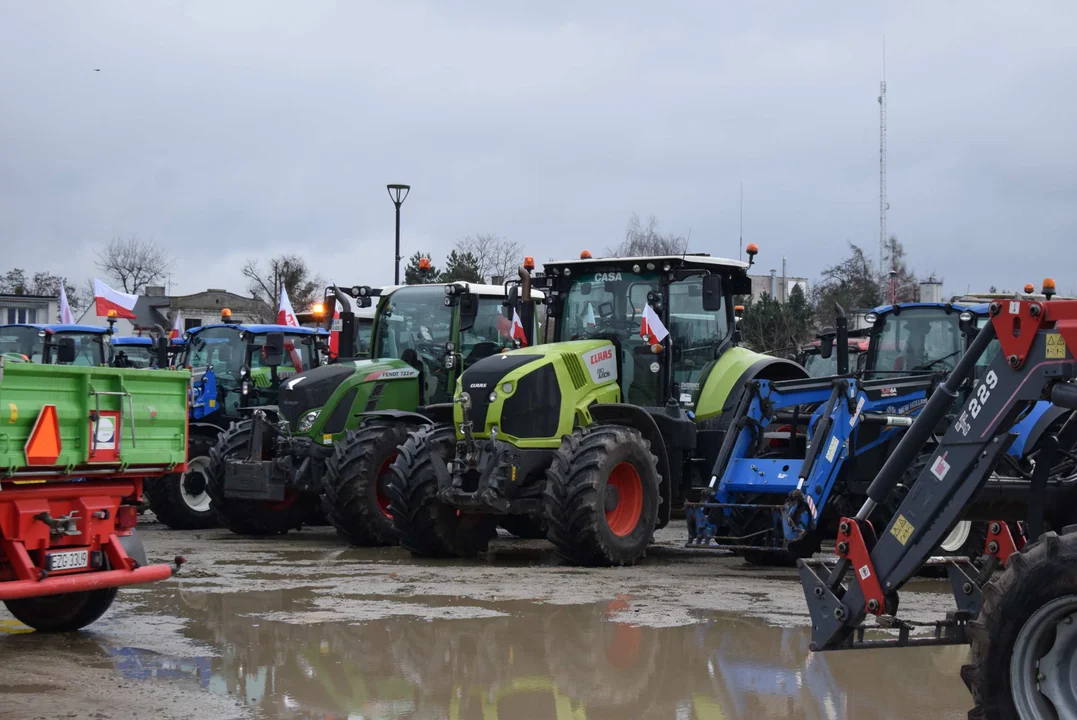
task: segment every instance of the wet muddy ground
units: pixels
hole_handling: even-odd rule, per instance
[[[141,531],[151,560],[168,562],[182,554],[188,561],[174,579],[154,585],[123,590],[109,614],[82,633],[56,637],[31,633],[0,610],[0,718],[185,718],[365,718],[499,720],[667,718],[681,720],[785,719],[964,718],[971,701],[957,674],[968,653],[965,647],[811,654],[803,596],[793,570],[760,570],[723,555],[683,551],[683,522],[665,529],[645,563],[635,568],[594,570],[561,566],[545,542],[502,538],[479,561],[421,562],[399,548],[357,549],[346,546],[326,527],[278,538],[253,540],[223,531],[174,532],[150,522]],[[902,594],[902,615],[926,622],[942,616],[952,603],[944,583],[922,579]]]

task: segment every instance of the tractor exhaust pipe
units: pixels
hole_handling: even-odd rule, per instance
[[[528,345],[532,346],[536,343],[534,335],[535,329],[534,315],[535,309],[532,300],[532,284],[531,273],[524,263],[518,267],[518,273],[520,280],[520,303],[519,314],[524,327],[524,332]]]
[[[836,330],[837,354],[837,371],[838,375],[845,375],[849,373],[848,323],[845,311],[841,305],[835,302],[836,314],[835,328]]]

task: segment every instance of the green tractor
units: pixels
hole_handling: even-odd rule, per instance
[[[252,409],[250,417],[232,425],[211,451],[210,493],[225,525],[239,534],[280,534],[301,526],[321,504],[327,519],[353,544],[365,546],[397,543],[384,486],[398,447],[413,429],[438,417],[451,420],[453,388],[461,371],[513,344],[507,333],[514,310],[533,317],[534,312],[520,307],[518,288],[462,283],[386,287],[381,292],[372,332],[370,359],[358,359],[356,313],[351,309],[342,312],[338,360],[290,378],[280,385],[278,405]],[[361,307],[370,305],[371,289],[358,286],[347,292],[333,286],[326,300],[349,308],[353,299]]]
[[[402,546],[422,557],[468,557],[485,550],[498,525],[509,519],[543,528],[563,559],[582,565],[627,565],[641,559],[656,530],[669,522],[672,508],[705,486],[740,387],[754,379],[793,379],[807,376],[802,367],[788,360],[762,355],[738,346],[733,296],[751,293],[747,263],[688,253],[683,256],[590,259],[549,262],[533,284],[547,289],[547,332],[552,328],[554,343],[502,353],[466,368],[456,389],[453,421],[419,427],[402,443],[389,488],[390,506]]]

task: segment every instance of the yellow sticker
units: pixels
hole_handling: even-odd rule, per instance
[[[516,482],[517,468],[516,466],[512,466],[511,471],[511,482]]]
[[[1058,333],[1051,333],[1046,336],[1046,358],[1051,359],[1061,359],[1066,357],[1066,344],[1064,338]]]
[[[16,422],[18,418],[18,409],[16,403],[9,403],[9,423],[12,424]]]
[[[890,533],[904,546],[914,531],[914,527],[905,519],[903,515],[899,515],[891,528]]]
[[[331,434],[323,434],[323,444],[331,444],[333,439]]]
[[[216,400],[214,399],[209,399],[209,407],[213,409],[216,405]]]

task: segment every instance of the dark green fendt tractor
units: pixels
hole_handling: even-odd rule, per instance
[[[391,287],[382,289],[373,323],[370,357],[357,360],[355,311],[342,312],[338,360],[281,382],[278,405],[253,409],[249,418],[232,425],[213,449],[209,490],[225,526],[240,534],[279,534],[302,526],[321,504],[329,521],[355,545],[380,545],[397,543],[385,489],[390,466],[408,433],[435,418],[451,418],[451,397],[459,373],[482,358],[501,351],[510,341],[505,334],[507,312],[518,306],[519,290],[497,286],[454,283]],[[343,307],[370,306],[370,288],[356,287],[347,292],[334,287],[325,307],[338,300]]]
[[[733,296],[751,292],[746,263],[692,254],[682,256],[588,259],[548,263],[533,284],[547,289],[547,330],[552,329],[554,343],[502,353],[473,365],[464,371],[454,399],[454,420],[418,428],[402,444],[389,489],[392,513],[403,546],[419,556],[468,557],[485,550],[498,525],[512,519],[544,527],[557,552],[570,562],[587,565],[625,565],[638,561],[653,538],[653,531],[669,523],[672,508],[707,483],[728,417],[743,385],[754,379],[789,379],[807,376],[798,364],[738,347]],[[648,305],[670,333],[661,342],[640,336],[643,314]]]

